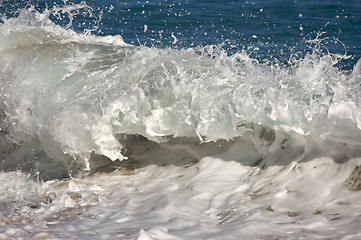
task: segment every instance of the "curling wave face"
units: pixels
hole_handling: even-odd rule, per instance
[[[310,159],[311,155],[329,156],[341,162],[360,154],[359,147],[361,140],[361,117],[360,102],[361,60],[357,63],[352,71],[345,72],[335,66],[344,56],[319,53],[316,40],[313,52],[301,58],[291,57],[287,64],[266,61],[260,62],[245,52],[240,52],[230,55],[218,46],[210,46],[182,49],[160,48],[128,45],[118,36],[97,36],[87,33],[78,33],[54,24],[49,18],[50,12],[39,13],[33,9],[22,10],[18,17],[4,20],[0,27],[0,79],[2,119],[2,140],[10,139],[18,144],[3,144],[5,157],[18,164],[28,154],[60,164],[66,163],[69,167],[90,169],[90,165],[97,166],[91,159],[100,159],[93,156],[102,156],[111,160],[135,159],[151,148],[154,157],[154,149],[164,149],[156,156],[161,156],[175,146],[183,151],[174,161],[180,161],[186,157],[196,160],[208,154],[215,154],[214,145],[222,145],[225,153],[234,147],[232,158],[247,165],[259,164],[276,152],[289,148],[290,152],[299,153],[299,161]],[[292,156],[287,161],[293,161],[298,157]]]

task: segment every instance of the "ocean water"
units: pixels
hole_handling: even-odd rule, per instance
[[[12,1],[0,0],[0,239],[302,239],[361,239],[360,223],[361,157],[361,1],[349,1],[177,1]]]

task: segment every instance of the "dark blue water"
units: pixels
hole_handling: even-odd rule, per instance
[[[113,0],[99,1],[90,0],[85,2],[91,9],[92,15],[81,12],[74,16],[71,28],[79,32],[89,29],[94,29],[93,33],[99,35],[121,35],[127,43],[161,47],[192,47],[202,45],[220,45],[230,53],[245,50],[254,53],[255,57],[262,59],[267,58],[276,58],[281,61],[287,59],[292,55],[301,55],[309,51],[313,47],[304,42],[310,39],[315,39],[319,33],[323,32],[320,38],[326,39],[321,43],[321,50],[344,54],[346,50],[351,59],[342,61],[341,66],[351,68],[361,56],[361,1],[309,1],[288,1],[284,0],[264,1],[233,1],[229,0],[221,1],[208,0],[196,1],[183,0],[177,1],[172,0],[158,1],[117,1]],[[16,16],[18,10],[32,6],[39,10],[50,9],[54,6],[63,6],[65,2],[44,0],[36,1],[20,1],[6,0],[0,2],[0,13],[8,17]],[[53,21],[66,27],[69,21],[65,12],[61,18],[53,16]],[[82,1],[67,1],[67,6]]]

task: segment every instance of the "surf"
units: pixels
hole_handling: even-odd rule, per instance
[[[78,33],[68,27],[63,28],[51,21],[49,11],[41,13],[33,9],[23,10],[17,18],[5,19],[0,27],[2,47],[0,60],[3,121],[3,138],[10,139],[20,149],[37,149],[35,153],[60,164],[72,165],[89,170],[92,156],[102,156],[113,161],[128,159],[127,152],[132,152],[131,146],[138,142],[159,146],[185,141],[201,147],[224,141],[229,145],[245,140],[252,146],[249,151],[261,152],[260,147],[282,149],[282,143],[294,138],[297,145],[317,144],[326,156],[328,142],[340,149],[341,155],[359,156],[358,146],[361,139],[358,84],[360,77],[359,62],[350,73],[334,66],[345,57],[330,53],[324,54],[319,52],[320,40],[314,41],[314,51],[301,58],[290,58],[288,64],[260,61],[252,57],[246,51],[230,54],[219,46],[209,46],[179,49],[127,45],[120,36],[96,36],[88,32]],[[273,140],[263,140],[263,132],[272,132]],[[17,147],[10,147],[6,155],[10,156]],[[128,138],[136,140],[129,144]],[[83,4],[77,8],[85,8]]]
[[[86,2],[75,4],[65,2],[63,6],[56,5],[39,10],[37,6],[28,5],[11,16],[2,15],[0,26],[0,177],[0,229],[4,229],[0,238],[22,237],[27,238],[67,237],[88,239],[96,236],[107,240],[115,236],[126,239],[219,239],[260,238],[347,237],[357,238],[359,234],[355,225],[358,221],[361,153],[360,102],[361,59],[349,68],[342,63],[351,59],[345,46],[343,55],[326,49],[330,39],[321,31],[314,37],[295,44],[287,58],[266,55],[256,47],[235,46],[231,50],[222,45],[208,44],[176,47],[181,40],[175,33],[170,46],[147,46],[139,41],[138,45],[126,43],[120,35],[100,35],[101,17]],[[75,27],[78,17],[90,19],[91,26]],[[308,47],[296,53],[302,44]],[[151,25],[143,31],[151,31]]]

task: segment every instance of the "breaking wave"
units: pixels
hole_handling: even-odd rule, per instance
[[[208,46],[178,49],[136,46],[125,43],[121,36],[97,36],[88,31],[80,33],[71,29],[71,15],[68,26],[62,27],[54,23],[50,18],[60,12],[72,13],[88,7],[82,3],[68,8],[54,8],[40,13],[32,8],[22,10],[17,17],[4,19],[0,27],[0,51],[1,133],[1,170],[21,169],[39,174],[44,178],[62,177],[88,170],[106,166],[117,160],[140,165],[147,163],[187,165],[211,155],[240,162],[245,165],[265,167],[272,165],[283,165],[293,161],[306,161],[316,157],[330,157],[339,163],[361,155],[361,115],[360,104],[361,60],[357,62],[352,70],[342,70],[337,65],[345,56],[320,51],[321,38],[309,41],[314,50],[302,57],[291,57],[285,62],[254,59],[245,50],[230,54],[219,46]]]

